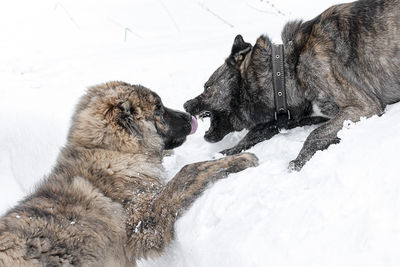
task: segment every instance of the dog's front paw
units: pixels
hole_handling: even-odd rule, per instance
[[[254,167],[258,166],[259,162],[258,158],[255,154],[246,152],[247,153],[243,153],[236,155],[226,157],[227,160],[229,160],[229,165],[227,169],[228,173],[234,173],[239,172],[250,167]]]
[[[233,155],[241,153],[243,150],[243,149],[237,146],[231,148],[230,149],[226,149],[219,152],[220,153],[224,155]]]
[[[297,160],[292,160],[289,164],[288,168],[290,172],[296,171],[300,171],[304,165],[304,163],[300,160],[295,159]]]

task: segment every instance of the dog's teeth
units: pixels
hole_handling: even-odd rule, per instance
[[[211,112],[207,111],[205,111],[201,113],[197,116],[201,119],[206,118],[211,116]]]

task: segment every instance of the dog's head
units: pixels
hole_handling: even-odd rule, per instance
[[[272,44],[268,36],[262,36],[258,38],[254,46],[244,41],[241,35],[237,35],[235,39],[232,48],[231,53],[224,63],[211,76],[205,84],[203,93],[193,99],[187,101],[184,105],[185,110],[195,116],[206,117],[210,117],[211,123],[210,129],[205,134],[205,139],[210,142],[215,142],[219,141],[228,133],[234,131],[239,131],[245,128],[250,128],[258,124],[269,122],[275,119],[275,115],[274,96],[272,78]],[[289,86],[295,86],[292,84],[286,84]],[[287,98],[292,98],[288,94]],[[288,83],[295,80],[291,79]]]
[[[206,117],[210,117],[210,128],[205,134],[204,138],[210,142],[218,142],[228,133],[234,131],[239,131],[247,126],[239,109],[240,105],[239,99],[241,98],[241,82],[242,82],[240,70],[241,66],[245,59],[246,55],[250,52],[252,48],[251,44],[245,42],[239,34],[235,39],[232,48],[231,53],[223,65],[220,66],[211,76],[205,84],[203,93],[191,100],[187,101],[184,105],[185,110],[195,116]]]
[[[159,96],[150,90],[140,85],[132,85],[121,82],[109,82],[107,83],[90,87],[79,103],[72,119],[72,125],[69,134],[69,141],[87,148],[98,148],[121,151],[131,153],[147,153],[160,152],[164,149],[171,149],[181,145],[185,140],[187,135],[194,132],[197,126],[195,118],[186,113],[173,110],[164,106]]]

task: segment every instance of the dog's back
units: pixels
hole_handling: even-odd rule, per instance
[[[355,3],[356,15],[352,18],[356,20],[358,15],[362,20],[359,27],[355,22],[353,28],[357,29],[358,27],[362,29],[360,35],[350,33],[350,39],[354,45],[351,49],[352,53],[358,53],[358,64],[363,67],[355,74],[360,82],[360,88],[365,88],[371,90],[384,105],[391,104],[400,101],[400,4],[400,0],[391,0],[377,1],[368,0]],[[353,42],[352,38],[356,39]]]
[[[382,107],[400,101],[400,19],[400,0],[362,0],[351,3],[333,6],[311,21],[303,23],[299,36],[307,36],[306,45],[300,57],[300,66],[309,65],[302,69],[306,69],[317,60],[310,60],[315,52],[318,57],[327,59],[316,62],[326,62],[334,76],[345,80],[338,82],[342,84],[347,81],[361,90],[365,91],[370,97],[379,101]],[[319,69],[318,73],[323,76],[323,69]]]
[[[51,178],[43,183],[36,192],[7,213],[0,222],[0,266],[127,266],[125,252],[121,250],[126,239],[125,226],[122,219],[123,215],[122,207],[106,197],[96,189],[85,179],[78,177],[70,178],[63,176]]]

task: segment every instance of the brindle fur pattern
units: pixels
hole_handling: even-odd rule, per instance
[[[34,192],[5,214],[0,221],[0,266],[135,266],[138,258],[147,257],[161,253],[174,236],[174,223],[184,211],[205,189],[209,183],[257,164],[257,159],[253,154],[246,153],[217,160],[191,164],[186,166],[167,184],[163,183],[162,156],[165,150],[181,145],[191,130],[190,124],[191,118],[189,114],[165,108],[157,94],[139,85],[134,86],[121,82],[110,82],[89,88],[87,94],[81,98],[73,117],[67,143],[60,153],[55,167]]]
[[[339,142],[337,135],[345,120],[357,121],[362,117],[369,117],[373,115],[381,115],[386,105],[398,102],[400,98],[400,0],[361,0],[351,3],[333,6],[311,21],[295,21],[287,24],[282,33],[282,38],[285,49],[285,70],[288,107],[292,116],[291,128],[296,126],[323,122],[322,117],[312,117],[317,110],[329,120],[321,125],[310,134],[296,159],[290,163],[289,168],[293,170],[300,170],[316,151],[326,149],[329,145]],[[209,89],[196,98],[185,103],[186,110],[193,114],[197,114],[204,110],[214,110],[210,102],[217,103],[215,91],[222,91],[233,95],[234,101],[218,101],[218,110],[239,118],[230,129],[248,128],[250,131],[238,145],[222,152],[226,154],[234,154],[250,147],[259,142],[270,138],[278,132],[274,124],[274,101],[272,80],[271,41],[267,36],[260,36],[249,52],[248,45],[239,34],[235,39],[231,54],[224,64],[211,77],[207,85]],[[232,75],[236,76],[234,86],[220,80],[233,80]],[[214,133],[215,137],[226,134],[223,130],[221,135]]]

